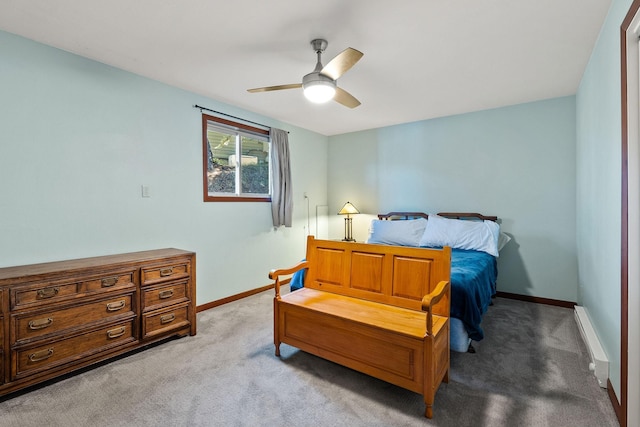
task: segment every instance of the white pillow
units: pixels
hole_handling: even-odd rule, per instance
[[[423,235],[419,243],[420,246],[430,247],[437,246],[450,246],[454,248],[483,251],[496,257],[499,257],[498,248],[499,225],[496,222],[487,220],[483,221],[463,220],[452,219],[440,217],[436,215],[429,215],[429,219]]]
[[[511,237],[505,233],[504,232],[500,232],[499,234],[498,241],[498,251],[501,251],[504,246],[511,240]]]
[[[373,243],[417,247],[424,233],[426,225],[428,221],[423,218],[412,220],[372,220],[370,234],[367,243]]]

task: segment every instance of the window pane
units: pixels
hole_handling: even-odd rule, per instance
[[[208,130],[207,135],[209,152],[208,155],[208,193],[226,193],[235,194],[236,168],[236,136],[230,133]]]
[[[259,194],[269,194],[269,143],[261,140],[245,136],[241,136],[242,158],[242,193]]]
[[[202,114],[203,136],[204,178],[204,201],[236,201],[245,202],[252,201],[269,202],[271,188],[270,163],[270,140],[268,131],[232,121]]]

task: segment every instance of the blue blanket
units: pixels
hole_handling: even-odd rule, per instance
[[[484,252],[470,250],[452,249],[451,270],[451,316],[460,319],[464,324],[469,336],[472,340],[479,341],[485,336],[480,325],[483,315],[487,310],[496,291],[497,267],[496,258]]]
[[[464,324],[470,339],[477,341],[483,339],[484,334],[480,325],[483,315],[487,310],[496,291],[497,267],[496,258],[484,252],[470,250],[452,249],[451,270],[451,316],[460,319]],[[291,291],[304,287],[304,274],[306,270],[302,270],[295,273],[290,283]]]
[[[304,280],[306,269],[302,269],[302,270],[297,271],[293,276],[290,283],[290,291],[294,291],[300,289],[305,286],[304,285]]]

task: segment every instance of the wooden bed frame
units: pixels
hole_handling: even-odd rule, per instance
[[[280,344],[284,343],[423,395],[426,407],[425,416],[431,419],[435,393],[442,381],[448,382],[450,354],[449,337],[450,287],[449,283],[451,248],[429,249],[323,240],[308,236],[306,260],[293,268],[270,271],[269,277],[275,281],[274,316],[274,340],[276,356],[280,356]],[[280,276],[287,276],[306,268],[304,288],[284,295],[280,295]]]

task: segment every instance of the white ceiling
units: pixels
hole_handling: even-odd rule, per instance
[[[574,94],[612,0],[322,0],[207,0],[0,0],[0,29],[325,135],[331,135]],[[302,76],[314,70],[316,57],[309,43],[313,38],[325,38],[330,43],[322,60],[325,64],[347,46],[363,51],[364,56],[337,84],[363,102],[360,107],[351,110],[334,102],[323,105],[310,104],[299,89],[250,94],[248,88],[301,82]]]

